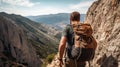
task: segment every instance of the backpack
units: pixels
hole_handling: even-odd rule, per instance
[[[74,45],[77,44],[81,47],[80,48],[79,54],[76,59],[78,59],[76,60],[81,62],[84,61],[89,61],[93,59],[94,58],[95,50],[94,51],[93,37],[92,35],[93,31],[91,25],[86,23],[78,23],[80,24],[72,25],[72,26],[74,34]]]

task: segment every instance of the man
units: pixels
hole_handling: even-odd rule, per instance
[[[73,32],[72,26],[70,26],[76,24],[80,23],[80,13],[75,11],[76,12],[72,12],[70,16],[70,25],[67,25],[62,34],[61,40],[60,41],[59,48],[58,49],[59,53],[60,67],[62,67],[63,63],[62,59],[64,54],[65,49],[66,50],[68,58],[73,60],[71,60],[70,60],[66,66],[67,67],[76,67],[76,63],[74,60],[73,62],[74,59],[73,58],[73,55],[76,55],[78,53],[80,46],[76,45],[74,47],[76,49],[73,49],[74,41]],[[85,62],[77,62],[77,66],[78,67],[85,67]],[[96,42],[94,39],[95,48],[96,50]],[[67,45],[67,49],[66,47]]]

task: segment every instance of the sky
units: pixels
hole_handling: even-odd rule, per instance
[[[95,0],[0,0],[0,12],[6,12],[10,14],[12,13],[17,14],[24,16],[29,16],[44,15],[50,14],[65,13],[70,13],[74,11],[77,11],[81,13],[82,14],[86,14],[87,11],[90,6]]]

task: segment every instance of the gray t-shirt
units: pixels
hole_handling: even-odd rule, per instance
[[[67,37],[67,44],[71,46],[73,45],[73,33],[72,26],[71,25],[67,25],[64,30],[63,29],[62,36],[63,36]]]
[[[69,58],[72,58],[71,54],[72,46],[74,43],[73,33],[72,26],[71,25],[67,25],[64,29],[62,33],[62,37],[63,36],[67,37],[67,49],[66,47],[67,54]]]

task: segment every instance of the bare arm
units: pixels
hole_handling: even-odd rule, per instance
[[[59,58],[62,59],[63,57],[64,52],[66,44],[67,38],[64,36],[62,36],[60,42],[58,50],[59,50]]]

